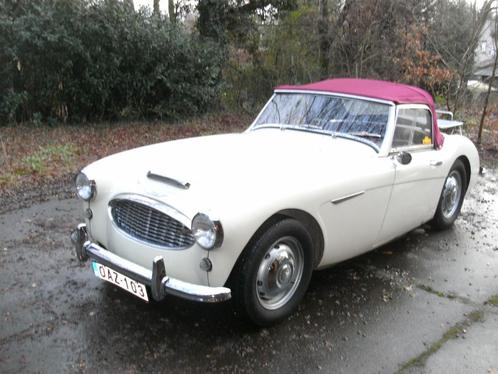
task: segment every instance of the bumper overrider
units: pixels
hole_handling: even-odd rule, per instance
[[[85,224],[79,224],[77,228],[71,233],[71,240],[75,247],[77,257],[81,262],[85,262],[90,258],[101,264],[109,267],[129,277],[150,287],[152,298],[157,301],[163,300],[166,295],[172,295],[193,301],[206,302],[219,302],[227,300],[231,298],[231,289],[224,287],[211,287],[193,284],[169,277],[166,274],[164,259],[161,255],[153,259],[152,267],[152,271],[127,260],[90,241],[86,226]]]

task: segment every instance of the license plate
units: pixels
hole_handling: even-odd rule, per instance
[[[130,278],[120,273],[115,270],[104,265],[100,264],[96,262],[92,262],[92,268],[95,275],[99,278],[118,286],[123,289],[140,298],[146,301],[149,301],[145,285]]]

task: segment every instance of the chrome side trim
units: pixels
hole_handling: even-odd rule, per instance
[[[365,191],[361,191],[351,194],[335,199],[330,202],[335,205],[336,205],[351,199],[359,196],[365,193]]]
[[[152,296],[155,300],[159,301],[169,294],[193,301],[206,302],[218,302],[225,301],[231,298],[231,289],[224,287],[212,287],[193,284],[169,277],[166,275],[164,259],[161,255],[153,259],[152,271],[138,265],[119,256],[88,240],[88,236],[85,224],[80,224],[71,234],[71,240],[76,249],[78,259],[83,262],[90,258],[121,273],[146,285],[151,287]]]
[[[397,147],[391,148],[391,151],[389,153],[390,155],[399,153],[403,151],[410,152],[421,151],[426,150],[430,150],[434,149],[434,144],[429,144],[431,145],[413,145]]]
[[[431,160],[429,164],[432,167],[437,167],[443,165],[443,161],[439,160]]]
[[[175,187],[187,190],[190,186],[190,183],[188,182],[181,181],[177,179],[172,178],[162,175],[157,174],[150,171],[147,172],[147,177],[151,179],[169,184],[175,186]]]

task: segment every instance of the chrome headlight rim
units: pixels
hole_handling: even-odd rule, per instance
[[[94,199],[97,193],[96,184],[94,180],[89,179],[87,175],[81,171],[77,173],[74,179],[74,182],[77,196],[81,199],[88,202]]]
[[[218,248],[222,245],[224,238],[224,234],[222,225],[220,221],[216,219],[212,219],[208,214],[204,213],[197,213],[192,220],[191,227],[191,232],[195,239],[197,244],[201,247],[206,250],[210,250]],[[212,236],[212,238],[207,238],[208,234]],[[204,231],[200,226],[204,225],[204,227]],[[208,226],[208,230],[205,229]]]

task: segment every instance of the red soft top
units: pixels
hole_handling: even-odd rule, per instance
[[[361,96],[389,101],[399,104],[427,104],[431,110],[433,115],[434,141],[435,147],[438,149],[442,147],[444,139],[437,124],[437,116],[433,99],[431,95],[426,91],[420,88],[403,84],[384,81],[363,79],[353,79],[344,78],[340,79],[332,79],[301,85],[283,85],[276,87],[276,90],[302,90],[338,93]]]

